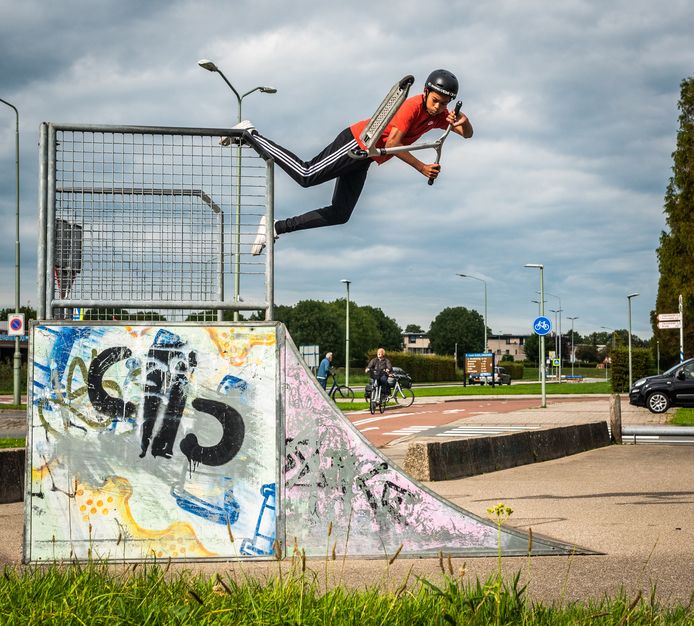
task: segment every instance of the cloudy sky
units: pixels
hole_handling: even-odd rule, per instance
[[[418,90],[430,70],[444,66],[459,76],[464,107],[476,130],[471,141],[452,136],[444,148],[442,175],[434,186],[398,159],[371,169],[363,196],[348,225],[287,235],[278,241],[276,301],[287,305],[306,298],[331,300],[344,296],[343,277],[352,280],[351,296],[357,303],[378,306],[402,325],[417,323],[425,328],[442,308],[461,305],[483,311],[483,284],[455,276],[463,272],[488,281],[489,325],[494,333],[528,332],[537,310],[538,271],[523,268],[524,263],[544,263],[546,291],[560,297],[564,316],[577,316],[575,329],[581,333],[627,326],[627,293],[641,293],[633,302],[633,330],[640,337],[650,337],[649,313],[654,306],[658,277],[655,251],[664,222],[663,197],[671,170],[676,137],[680,80],[694,74],[694,5],[688,0],[671,0],[658,8],[649,0],[564,1],[536,0],[355,2],[203,0],[0,0],[0,97],[19,107],[21,129],[22,301],[36,303],[37,142],[39,122],[227,127],[236,122],[236,100],[220,79],[196,66],[198,58],[212,58],[241,92],[263,83],[278,88],[277,95],[254,94],[244,101],[244,114],[265,134],[308,159],[350,123],[369,116],[392,83],[405,74],[414,74]],[[0,249],[0,306],[14,305],[14,113],[2,104],[0,108],[0,211],[4,244]],[[303,191],[279,170],[276,176],[276,214],[282,218],[329,203],[333,183]],[[547,308],[557,308],[558,300],[548,296]]]

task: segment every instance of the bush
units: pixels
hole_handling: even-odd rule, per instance
[[[611,379],[612,391],[615,393],[629,392],[629,373],[628,348],[623,347],[619,347],[612,350],[610,354],[612,370]],[[647,376],[652,366],[651,362],[652,356],[651,351],[646,348],[632,348],[632,382],[640,378]]]
[[[505,369],[508,374],[510,374],[512,380],[522,380],[524,375],[524,362],[507,361],[503,361],[498,364]]]
[[[0,362],[0,393],[5,394],[13,393],[14,383],[14,366],[13,362],[10,361],[6,362]],[[25,394],[27,390],[27,367],[26,363],[22,363],[21,367],[20,388],[21,394]]]
[[[387,352],[386,355],[394,367],[399,367],[407,372],[415,383],[428,382],[451,381],[455,381],[455,365],[453,356],[426,355],[409,353],[410,352]],[[376,356],[376,349],[372,349],[367,354],[367,359],[370,360]]]

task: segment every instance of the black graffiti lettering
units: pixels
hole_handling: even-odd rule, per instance
[[[241,414],[233,408],[221,402],[199,398],[192,400],[192,406],[197,410],[211,415],[219,421],[223,430],[220,441],[216,445],[206,447],[200,446],[196,434],[188,433],[180,443],[180,449],[191,464],[201,463],[210,466],[220,466],[233,459],[241,448],[245,434],[245,425]]]
[[[191,353],[187,356],[179,350],[153,347],[149,350],[146,363],[146,376],[141,447],[141,458],[145,455],[149,446],[155,424],[160,413],[162,402],[165,402],[160,429],[152,441],[151,455],[155,456],[172,457],[173,447],[187,399],[188,374],[197,364],[195,354]]]
[[[368,472],[356,478],[355,483],[366,499],[374,514],[378,514],[379,509],[384,510],[394,519],[407,527],[408,523],[402,512],[402,506],[408,502],[414,502],[415,496],[410,491],[400,486],[389,480],[385,480],[382,484],[383,486],[380,498],[377,498],[372,487],[368,486],[366,482],[388,469],[387,463],[381,463]]]
[[[112,347],[103,351],[92,360],[88,373],[87,386],[88,396],[95,409],[104,415],[114,419],[122,419],[132,417],[136,414],[136,405],[130,402],[125,402],[108,394],[103,387],[103,377],[106,371],[116,363],[130,357],[132,353],[127,347]]]

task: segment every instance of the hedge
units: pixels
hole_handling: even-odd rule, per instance
[[[623,347],[619,347],[614,349],[610,352],[611,364],[612,369],[611,380],[612,391],[616,393],[625,392],[629,392],[629,373],[628,348]],[[632,348],[632,383],[635,381],[648,375],[651,368],[651,363],[652,355],[651,350],[644,348]]]
[[[503,361],[498,363],[499,366],[504,368],[508,374],[510,374],[512,380],[522,380],[524,375],[524,366],[523,362],[509,361]]]
[[[386,355],[394,367],[400,367],[408,373],[414,383],[429,382],[452,381],[456,380],[454,358],[450,356],[428,355],[416,354],[408,352],[389,352]],[[369,361],[376,356],[376,349],[368,351],[367,356]]]

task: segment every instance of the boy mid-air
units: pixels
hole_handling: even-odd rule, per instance
[[[274,237],[294,231],[347,223],[352,214],[364,185],[369,166],[375,161],[380,165],[395,156],[410,165],[427,178],[435,179],[441,170],[438,163],[424,163],[409,152],[400,152],[394,155],[369,157],[362,159],[352,158],[349,154],[351,150],[367,148],[358,137],[369,120],[362,120],[345,129],[325,148],[311,160],[303,161],[291,152],[263,136],[246,120],[233,128],[245,131],[243,138],[260,151],[272,157],[279,166],[302,187],[310,187],[337,178],[331,205],[274,222]],[[410,145],[431,129],[446,129],[450,123],[454,132],[465,138],[473,137],[473,128],[468,118],[462,111],[458,116],[447,110],[447,105],[457,96],[459,85],[457,78],[450,71],[439,69],[432,72],[426,80],[423,93],[408,98],[400,107],[376,144],[377,148],[390,148]],[[253,255],[260,255],[266,244],[267,230],[266,219],[263,215],[251,251]]]

